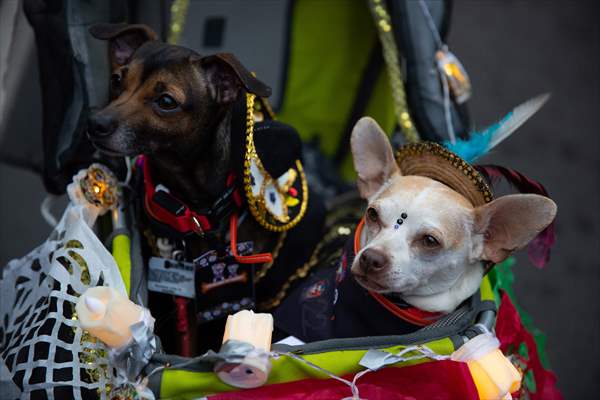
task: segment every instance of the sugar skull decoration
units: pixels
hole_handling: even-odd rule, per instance
[[[248,94],[246,108],[247,114],[245,140],[245,154],[243,166],[243,178],[244,192],[252,215],[257,222],[266,229],[275,232],[282,232],[292,228],[302,219],[306,211],[308,202],[308,187],[302,164],[300,160],[301,148],[301,143],[295,131],[275,121],[261,121],[255,117],[255,96]],[[292,163],[286,162],[294,159]],[[256,104],[261,104],[259,99]],[[286,160],[285,165],[281,160]]]

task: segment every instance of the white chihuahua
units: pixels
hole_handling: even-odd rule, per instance
[[[475,206],[465,197],[441,182],[422,176],[404,176],[398,165],[387,137],[374,120],[365,117],[356,124],[352,133],[351,144],[355,168],[358,174],[358,188],[361,196],[368,201],[364,227],[360,235],[360,249],[353,262],[351,271],[358,283],[370,291],[398,296],[411,305],[425,311],[449,313],[479,289],[486,264],[502,262],[514,251],[527,245],[533,238],[553,221],[557,210],[556,204],[547,197],[530,194],[507,195],[480,206]]]
[[[306,341],[348,337],[397,335],[413,332],[451,312],[477,292],[487,268],[504,260],[514,251],[525,246],[554,220],[557,207],[548,197],[531,194],[507,195],[494,200],[485,180],[477,171],[441,146],[429,143],[403,147],[395,157],[387,136],[372,118],[361,118],[352,131],[351,144],[360,195],[369,203],[365,214],[354,235],[344,235],[323,246],[341,250],[342,255],[316,254],[326,262],[300,284],[277,310],[274,320],[280,329]],[[349,232],[350,220],[345,229],[333,223],[334,232]]]

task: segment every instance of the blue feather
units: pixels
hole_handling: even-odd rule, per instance
[[[454,144],[447,140],[443,142],[444,146],[462,158],[469,163],[486,154],[493,148],[509,136],[541,108],[549,98],[549,94],[544,94],[531,99],[516,107],[499,121],[487,127],[481,131],[474,131],[469,134],[469,138],[465,140],[458,138]]]
[[[502,120],[491,125],[481,131],[474,131],[469,134],[469,138],[465,140],[458,138],[453,145],[449,140],[444,141],[443,145],[466,161],[470,163],[474,161],[478,158],[486,154],[490,150],[489,146],[492,139],[495,134],[507,120],[514,114],[510,111]]]

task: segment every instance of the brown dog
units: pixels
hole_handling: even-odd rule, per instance
[[[246,112],[238,113],[240,104],[246,105],[246,92],[258,98],[270,96],[271,89],[256,78],[231,54],[220,54],[203,57],[192,50],[158,41],[155,33],[145,25],[99,24],[89,30],[94,37],[108,41],[112,73],[110,81],[110,103],[89,119],[88,135],[92,143],[103,153],[114,156],[145,155],[144,178],[146,185],[145,213],[152,216],[147,204],[148,176],[157,184],[168,189],[169,196],[183,203],[190,212],[213,211],[225,195],[232,204],[230,178],[233,171],[244,202],[248,199],[247,189],[237,166],[244,155],[243,142],[247,124]],[[286,230],[268,230],[255,214],[249,215],[247,204],[236,204],[236,212],[240,211],[239,242],[253,241],[253,254],[276,250],[276,264],[258,260],[253,264],[265,266],[265,274],[255,278],[257,303],[269,304],[262,309],[276,306],[283,297],[290,278],[304,263],[318,240],[324,215],[315,196],[311,195],[311,205],[290,197],[306,191],[304,199],[308,199],[308,188],[300,169],[290,172],[289,164],[300,165],[301,142],[296,132],[276,121],[257,122],[255,140],[257,151],[273,148],[273,142],[280,142],[280,149],[261,157],[262,165],[273,179],[260,182],[272,182],[268,199],[264,197],[263,203],[280,198],[285,210],[305,208],[294,227],[283,235],[273,233]],[[179,251],[185,253],[184,261],[197,263],[199,258],[213,249],[225,258],[231,235],[229,213],[220,213],[211,223],[211,237],[203,231],[174,239]],[[174,327],[182,325],[179,313],[176,322],[174,307],[171,293],[150,295],[150,309],[160,322],[157,326],[158,332],[167,346]],[[196,335],[193,328],[198,317],[206,316],[206,309],[198,306],[198,299],[217,298],[213,291],[196,296],[196,307],[188,301],[186,309],[189,331],[187,337],[201,337],[202,346],[218,344],[223,326],[206,327],[212,320],[201,327],[202,335]],[[249,274],[237,272],[239,265],[219,262],[202,270],[213,270],[207,287],[223,288],[230,277],[234,276],[240,286]],[[155,250],[145,258],[156,255],[162,241],[149,239]],[[159,256],[168,259],[175,258],[172,246]],[[214,321],[225,313],[236,311],[233,307],[217,313]],[[230,297],[238,289],[232,284],[227,290]],[[239,129],[233,128],[240,119],[246,124]],[[163,334],[160,327],[170,327],[171,332]],[[214,300],[232,306],[231,300]],[[167,237],[153,229],[154,236]],[[179,351],[172,347],[165,349],[171,352],[181,351],[180,345]],[[310,217],[313,209],[319,216]]]
[[[152,156],[155,180],[165,183],[168,188],[192,206],[201,207],[224,191],[230,163],[230,135],[231,105],[236,100],[241,88],[262,97],[270,96],[271,89],[256,78],[231,54],[202,57],[192,50],[158,41],[155,33],[145,25],[99,24],[89,29],[94,37],[109,41],[112,73],[110,83],[111,102],[89,119],[89,138],[97,148],[108,154],[122,156],[144,154]]]

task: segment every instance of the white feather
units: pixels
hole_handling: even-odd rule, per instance
[[[494,133],[488,145],[488,151],[492,149],[507,138],[517,129],[521,126],[543,106],[547,102],[550,97],[550,93],[546,93],[537,96],[516,107],[509,116]]]

